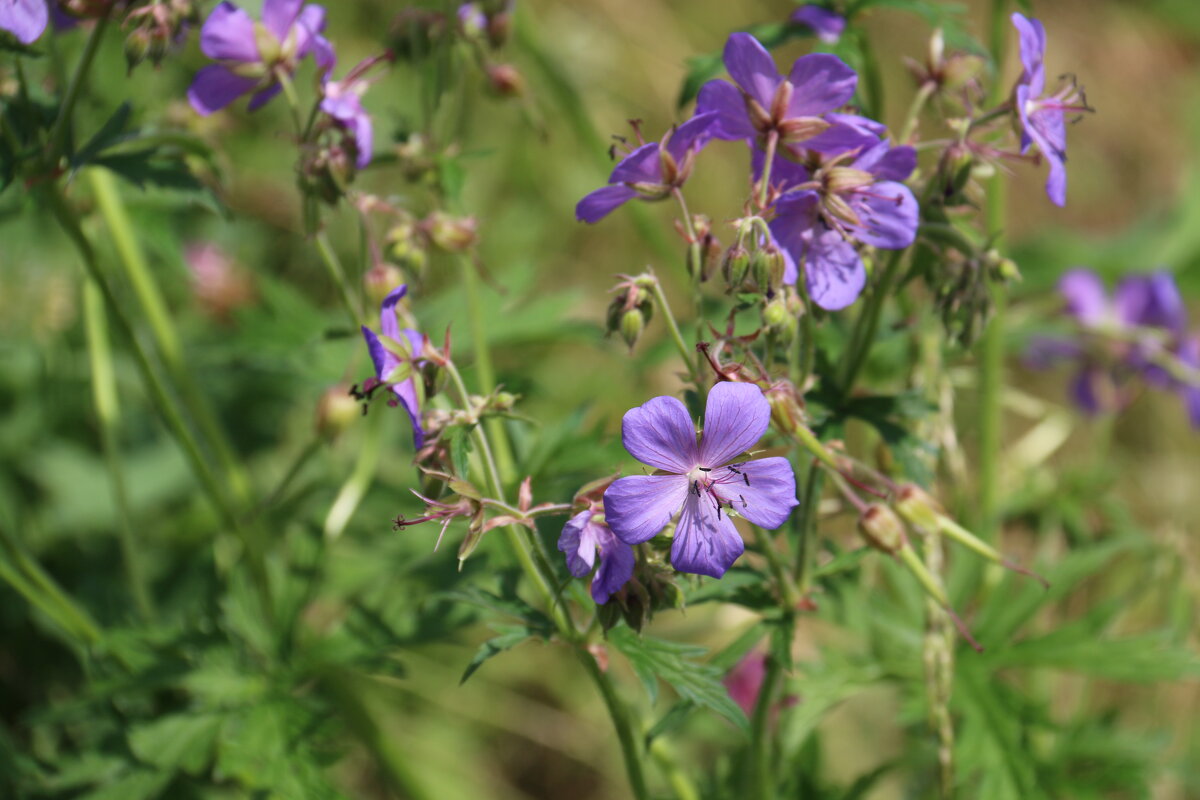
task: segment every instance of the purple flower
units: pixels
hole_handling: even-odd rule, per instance
[[[632,577],[635,563],[634,553],[631,547],[618,539],[605,522],[601,508],[590,506],[569,519],[565,525],[558,541],[558,549],[565,554],[569,570],[574,577],[582,577],[588,574],[595,565],[596,555],[599,550],[600,564],[591,582],[591,595],[597,604],[602,605]]]
[[[793,284],[798,278],[798,264],[803,266],[808,294],[817,305],[828,310],[839,310],[853,303],[866,285],[866,271],[853,240],[882,249],[903,249],[913,243],[919,222],[919,209],[914,195],[902,182],[915,169],[916,157],[913,147],[893,147],[884,140],[857,155],[845,152],[818,165],[811,177],[806,168],[777,156],[771,172],[772,184],[788,190],[775,204],[776,217],[768,224],[774,238],[792,259],[783,280]],[[762,155],[755,155],[756,171],[761,172]]]
[[[873,142],[876,137],[864,138],[862,131],[851,126],[828,119],[825,115],[848,102],[854,94],[857,84],[857,74],[836,56],[812,53],[797,60],[786,78],[780,75],[771,56],[754,37],[746,33],[735,33],[729,37],[724,50],[724,63],[735,85],[723,80],[711,80],[701,88],[697,100],[697,113],[718,113],[719,120],[712,133],[714,137],[727,140],[763,141],[773,131],[783,145],[803,143],[805,147],[823,152],[859,147]]]
[[[839,39],[846,26],[846,21],[844,17],[824,7],[813,4],[806,4],[795,10],[790,17],[790,22],[809,27],[816,35],[818,39],[828,44],[835,44]]]
[[[1058,206],[1065,206],[1066,188],[1066,136],[1065,113],[1090,111],[1081,89],[1070,81],[1056,95],[1042,97],[1045,87],[1044,57],[1046,42],[1045,31],[1040,21],[1015,13],[1010,17],[1018,33],[1020,54],[1023,70],[1014,88],[1014,101],[1020,122],[1022,153],[1027,152],[1032,144],[1036,144],[1049,164],[1049,173],[1046,185],[1047,196]]]
[[[589,223],[595,223],[624,203],[636,197],[648,200],[661,200],[684,183],[691,173],[696,154],[708,143],[717,120],[717,114],[697,114],[666,134],[661,142],[646,143],[633,150],[618,163],[609,177],[608,185],[585,196],[576,206],[576,219]]]
[[[11,32],[20,43],[28,45],[37,40],[44,31],[48,23],[49,14],[46,0],[0,0],[0,30]]]
[[[1081,327],[1080,335],[1074,338],[1037,339],[1032,344],[1026,360],[1034,367],[1045,367],[1060,361],[1074,361],[1079,365],[1070,390],[1073,401],[1088,414],[1117,409],[1125,403],[1127,378],[1135,375],[1151,385],[1180,391],[1191,413],[1196,387],[1173,376],[1162,364],[1168,358],[1187,366],[1188,359],[1200,356],[1191,349],[1195,346],[1186,337],[1186,310],[1175,282],[1169,273],[1162,272],[1131,276],[1121,280],[1110,298],[1101,278],[1089,269],[1074,269],[1065,274],[1058,283],[1066,311]]]
[[[205,55],[220,63],[204,67],[197,73],[188,92],[188,99],[198,114],[207,115],[224,108],[242,95],[254,93],[248,107],[253,112],[281,91],[280,72],[292,75],[302,59],[311,54],[321,70],[327,74],[334,66],[335,56],[331,45],[321,34],[325,25],[325,9],[312,3],[301,8],[302,0],[264,0],[261,23],[255,23],[246,13],[229,2],[222,2],[213,10],[201,30],[201,48]]]
[[[373,143],[373,128],[371,118],[362,106],[361,97],[366,88],[366,82],[349,78],[341,82],[329,81],[324,85],[324,95],[319,108],[353,137],[356,156],[356,165],[360,170],[371,162]]]
[[[1196,428],[1200,428],[1200,378],[1194,380],[1181,382],[1179,388],[1180,395],[1184,403],[1191,425]],[[1193,375],[1200,375],[1200,335],[1194,335],[1187,338],[1181,343],[1178,354],[1179,361],[1192,371]]]
[[[626,451],[661,474],[628,476],[617,480],[604,493],[605,520],[619,539],[630,546],[654,538],[679,511],[671,552],[671,562],[676,570],[720,578],[745,549],[729,513],[722,514],[723,508],[765,528],[774,529],[784,523],[796,505],[794,473],[787,459],[778,457],[747,461],[742,456],[759,441],[769,424],[771,407],[759,388],[753,384],[721,382],[709,390],[703,435],[698,439],[685,406],[675,398],[663,395],[625,413],[621,435]]]
[[[380,324],[381,335],[377,335],[364,325],[362,330],[376,373],[376,385],[389,385],[397,400],[405,409],[411,420],[415,448],[420,449],[424,443],[424,432],[421,425],[420,405],[415,382],[411,375],[396,382],[392,377],[398,368],[407,363],[415,373],[418,361],[417,356],[423,348],[424,338],[420,332],[412,329],[400,329],[395,310],[397,304],[407,291],[406,285],[401,285],[389,293],[382,302]]]

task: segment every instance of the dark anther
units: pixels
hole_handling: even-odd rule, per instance
[[[699,487],[699,481],[694,481],[692,485],[692,490],[697,497],[701,497],[701,493]]]
[[[699,470],[705,472],[710,472],[712,468],[698,467]]]
[[[718,500],[717,507],[717,519],[720,520],[721,512],[721,506]]]
[[[739,499],[741,500],[743,507],[744,508],[748,507],[743,495],[739,495]]]
[[[749,487],[750,485],[748,474],[742,473],[743,478],[746,486]]]

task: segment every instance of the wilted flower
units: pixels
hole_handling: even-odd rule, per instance
[[[366,390],[368,394],[381,384],[390,387],[400,405],[404,407],[411,420],[415,448],[420,449],[424,442],[424,433],[421,423],[420,403],[414,378],[419,354],[424,347],[424,338],[420,332],[410,329],[400,329],[396,313],[396,305],[407,292],[407,285],[401,285],[388,294],[381,305],[380,336],[363,325],[362,330],[376,373],[374,381]]]
[[[1071,80],[1056,95],[1042,97],[1045,86],[1045,69],[1043,61],[1046,43],[1045,31],[1040,21],[1014,13],[1010,19],[1017,30],[1023,71],[1014,89],[1014,101],[1020,122],[1022,153],[1027,152],[1032,144],[1036,144],[1049,164],[1049,173],[1046,185],[1047,196],[1059,207],[1065,205],[1066,183],[1066,138],[1065,113],[1090,111],[1081,89]]]
[[[313,3],[302,8],[302,0],[264,0],[261,23],[255,23],[246,13],[229,2],[222,2],[211,12],[201,31],[200,43],[203,54],[221,63],[204,67],[196,75],[188,92],[189,102],[200,115],[207,115],[223,108],[241,96],[253,92],[249,110],[256,110],[281,91],[280,72],[292,75],[302,59],[311,54],[321,70],[327,74],[334,64],[335,55],[331,45],[321,34],[325,25],[325,9]]]
[[[845,28],[846,22],[845,18],[835,12],[816,4],[805,4],[794,11],[789,18],[791,22],[809,27],[820,40],[828,44],[833,44],[837,42]]]
[[[760,141],[773,131],[783,145],[803,143],[805,147],[825,152],[857,147],[874,142],[875,136],[865,137],[855,127],[829,119],[826,115],[848,102],[855,93],[857,74],[836,56],[812,53],[797,60],[786,78],[780,75],[770,54],[751,34],[735,33],[728,38],[724,51],[724,63],[735,85],[723,80],[711,80],[701,88],[697,100],[697,114],[716,113],[719,119],[711,135],[718,139]]]
[[[38,39],[44,31],[48,23],[49,15],[47,0],[1,0],[0,5],[0,29],[12,33],[21,44],[30,44]]]
[[[631,547],[618,539],[604,521],[603,509],[598,505],[592,505],[571,517],[564,526],[558,541],[558,549],[565,554],[569,570],[574,577],[582,577],[588,574],[595,565],[598,551],[600,563],[591,583],[591,595],[597,604],[602,605],[632,577],[635,564],[634,554]]]
[[[630,546],[654,538],[679,511],[670,561],[676,570],[720,578],[744,551],[744,545],[728,513],[722,516],[723,507],[764,528],[773,529],[784,523],[796,505],[794,472],[788,460],[780,457],[736,461],[758,442],[770,423],[770,405],[755,384],[722,382],[712,388],[708,397],[703,434],[697,443],[696,431],[684,405],[674,397],[660,396],[624,414],[621,439],[629,454],[664,474],[627,476],[616,481],[604,493],[605,520],[619,539]]]
[[[674,189],[682,185],[690,175],[696,155],[712,137],[717,114],[698,114],[667,133],[662,141],[643,144],[624,157],[615,167],[608,180],[609,185],[588,194],[576,205],[577,220],[595,223],[624,203],[636,197],[648,200],[659,200],[669,196]]]
[[[798,279],[798,265],[803,265],[808,293],[814,303],[828,310],[837,310],[852,304],[865,286],[866,270],[852,242],[856,241],[884,249],[903,249],[913,243],[919,222],[917,200],[902,182],[915,169],[916,155],[912,147],[893,147],[885,140],[857,155],[850,152],[819,162],[810,177],[805,168],[777,157],[771,174],[784,188],[795,187],[776,201],[776,217],[769,225],[772,235],[791,256],[785,282],[791,284]]]

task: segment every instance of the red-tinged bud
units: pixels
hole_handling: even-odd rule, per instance
[[[782,121],[777,127],[781,143],[790,144],[795,144],[803,142],[814,137],[830,128],[832,124],[818,117],[794,117]]]
[[[790,382],[782,381],[767,388],[764,393],[770,405],[772,423],[781,434],[790,437],[804,425],[805,415],[803,401],[800,394]]]
[[[907,484],[900,487],[897,493],[896,509],[905,520],[923,533],[937,532],[940,524],[938,519],[945,514],[939,503],[921,488],[912,484]]]
[[[60,0],[59,4],[62,9],[73,16],[98,18],[106,14],[114,4],[116,0]]]
[[[757,249],[751,257],[750,272],[759,292],[765,293],[781,286],[786,267],[783,255],[779,248],[772,243]]]
[[[511,12],[506,9],[489,15],[488,20],[487,33],[489,42],[493,48],[500,48],[506,43],[510,35],[511,27]]]
[[[149,30],[143,27],[138,27],[130,32],[124,43],[124,53],[129,73],[148,57],[151,45],[151,38]]]
[[[859,531],[869,545],[885,553],[894,554],[908,544],[903,522],[888,506],[875,503],[868,506],[859,517],[858,524]]]
[[[477,223],[473,217],[455,217],[442,211],[433,211],[421,224],[421,228],[435,245],[448,252],[458,253],[465,252],[477,242]]]
[[[318,435],[325,440],[335,439],[361,417],[360,401],[350,394],[350,388],[343,383],[329,388],[322,393],[317,404],[315,420],[315,427]]]
[[[842,193],[852,191],[873,185],[876,180],[875,176],[869,172],[855,168],[835,166],[826,170],[824,178],[824,187],[827,192],[836,193]]]
[[[500,97],[519,97],[525,93],[525,82],[523,77],[516,67],[510,64],[497,64],[488,67],[487,72],[488,86],[492,93]]]
[[[389,264],[377,264],[365,272],[363,280],[364,288],[368,302],[372,308],[379,307],[390,291],[405,282],[403,274],[396,266]]]
[[[604,493],[611,484],[620,477],[620,472],[586,483],[574,494],[573,504],[577,506],[588,506],[601,503]]]

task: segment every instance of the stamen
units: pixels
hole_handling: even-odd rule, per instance
[[[706,472],[710,472],[711,468],[700,467],[696,467],[701,471]]]

